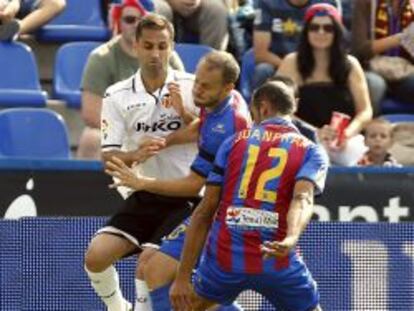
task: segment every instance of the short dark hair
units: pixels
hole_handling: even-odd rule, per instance
[[[297,84],[295,83],[293,79],[287,76],[283,75],[276,74],[268,79],[267,81],[271,81],[275,82],[277,81],[282,82],[292,89],[294,93],[294,96],[297,97],[299,96]]]
[[[233,55],[227,52],[223,51],[212,51],[207,54],[201,59],[200,63],[206,63],[210,69],[217,69],[221,70],[222,74],[223,82],[227,84],[228,83],[236,83],[238,79],[240,72],[240,68],[238,64]]]
[[[164,16],[158,14],[152,13],[150,13],[141,18],[137,25],[135,33],[135,38],[137,41],[141,38],[143,30],[145,29],[158,30],[162,30],[166,29],[169,32],[170,36],[172,42],[174,39],[175,34],[173,26]]]
[[[295,110],[295,100],[293,90],[289,87],[283,82],[279,81],[268,81],[254,91],[252,99],[252,104],[256,107],[260,107],[262,101],[265,100],[269,102],[274,110],[279,113],[283,115],[288,115],[292,114]]]

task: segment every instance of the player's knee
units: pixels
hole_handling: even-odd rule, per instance
[[[175,260],[167,256],[160,252],[157,252],[146,264],[144,270],[144,278],[148,286],[152,290],[165,286],[173,281],[178,264]]]
[[[146,247],[143,251],[139,256],[138,260],[135,275],[136,273],[136,278],[141,279],[145,279],[145,269],[147,264],[150,260],[151,257],[155,254],[156,250],[157,249]]]
[[[111,263],[111,262],[104,253],[100,251],[100,248],[93,245],[90,245],[85,253],[84,264],[86,268],[87,269],[92,272],[100,272],[105,270]]]

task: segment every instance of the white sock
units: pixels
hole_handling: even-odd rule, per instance
[[[136,279],[135,280],[136,297],[134,311],[152,311],[152,306],[148,288],[146,283],[144,280]]]
[[[90,271],[85,267],[85,271],[87,272],[88,276],[91,281],[91,284],[97,294],[107,306],[109,311],[129,311],[128,306],[130,306],[129,302],[125,300],[120,289],[118,273],[113,265],[111,265],[105,270],[101,272],[95,273]]]

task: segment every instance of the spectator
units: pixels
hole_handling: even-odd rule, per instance
[[[399,163],[405,166],[414,166],[414,122],[401,122],[403,123],[398,123],[394,126],[393,131],[393,145],[390,150],[390,151],[393,156],[397,161]]]
[[[139,20],[146,12],[138,0],[124,0],[119,6],[114,8],[111,13],[111,28],[114,34],[114,38],[99,47],[93,51],[88,60],[84,73],[82,83],[82,117],[86,126],[80,138],[77,157],[85,159],[100,159],[100,116],[103,96],[106,88],[115,83],[131,76],[138,70],[139,64],[136,53],[134,49],[135,35],[135,29]],[[170,60],[170,65],[175,69],[183,70],[184,67],[178,55],[175,52]]]
[[[0,7],[0,40],[10,40],[14,39],[19,35],[30,33],[39,28],[63,11],[66,5],[66,0],[10,0],[7,4]],[[3,0],[3,5],[5,1]]]
[[[336,0],[328,0],[324,1],[312,0],[257,0],[256,5],[256,17],[254,22],[253,43],[255,58],[257,64],[252,82],[252,87],[256,88],[265,82],[268,78],[272,76],[280,65],[283,57],[289,53],[296,51],[300,35],[303,25],[303,19],[306,9],[311,5],[317,2],[328,2],[340,8],[340,2]]]
[[[290,54],[285,58],[280,66],[278,74],[290,76],[299,86],[299,99],[297,116],[317,128],[320,141],[326,148],[332,163],[340,165],[354,165],[362,155],[364,151],[363,137],[359,134],[365,123],[372,118],[372,110],[367,87],[362,68],[357,60],[346,53],[344,48],[343,31],[340,14],[336,8],[328,4],[315,4],[306,11],[304,28],[301,35],[298,51]],[[333,111],[343,112],[353,118],[344,132],[344,140],[338,145],[334,145],[338,132],[329,125]]]
[[[174,23],[174,27],[176,31],[176,41],[181,43],[188,34],[199,35],[199,42],[219,50],[226,50],[228,42],[228,31],[227,8],[224,0],[154,0],[155,10],[156,12],[165,16]]]
[[[404,42],[411,41],[411,49],[414,49],[412,42],[414,39],[414,10],[412,1],[406,0],[394,0],[390,1],[382,0],[356,0],[353,12],[352,27],[352,45],[353,53],[360,59],[367,69],[366,73],[372,101],[375,109],[378,113],[379,107],[379,103],[383,97],[387,92],[396,99],[403,102],[414,104],[414,50],[411,51],[411,55],[403,48]],[[386,76],[381,68],[387,66],[387,59],[382,56],[387,56],[392,57],[393,63],[388,66],[395,75],[398,66],[404,68],[411,67],[411,70],[405,72],[400,72],[400,77]],[[408,31],[408,25],[412,25],[411,31]],[[401,65],[396,66],[395,62],[401,63]],[[375,69],[375,71],[369,69]]]
[[[369,122],[365,127],[364,132],[365,140],[365,144],[368,148],[368,150],[364,155],[358,162],[358,165],[363,166],[397,166],[397,167],[401,166],[391,155],[389,151],[393,144],[393,127],[391,123],[384,119],[378,118]]]

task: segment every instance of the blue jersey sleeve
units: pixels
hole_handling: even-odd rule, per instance
[[[193,162],[191,166],[191,170],[197,174],[205,178],[207,178],[207,177],[209,173],[213,168],[214,161],[215,157],[215,155],[210,153],[205,150],[200,148],[198,154]]]
[[[315,186],[315,195],[320,195],[323,191],[325,184],[329,163],[328,157],[325,151],[320,146],[316,145],[311,145],[308,150],[306,154],[304,162],[301,168],[296,176],[296,180],[305,179],[311,181]]]
[[[234,135],[225,140],[221,145],[218,151],[215,159],[214,166],[208,176],[206,184],[222,185],[224,178],[225,169],[227,165],[228,159],[231,149],[233,145]]]

